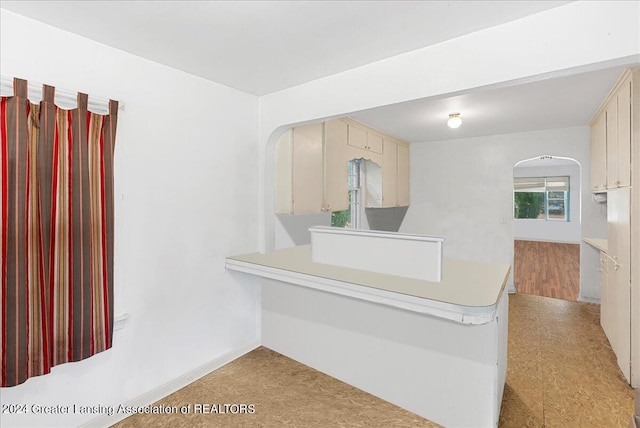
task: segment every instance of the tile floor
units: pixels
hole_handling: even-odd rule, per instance
[[[599,305],[571,302],[530,295],[517,294],[510,297],[508,372],[499,427],[627,427],[633,410],[633,391],[625,381],[617,367],[613,353],[599,324]],[[117,427],[409,427],[433,427],[438,425],[265,348],[259,348],[158,402],[168,406],[202,403],[217,404],[255,404],[255,414],[196,414],[192,411],[187,415],[136,415],[117,423]]]

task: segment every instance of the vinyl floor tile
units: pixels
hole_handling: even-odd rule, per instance
[[[623,378],[607,340],[599,324],[599,306],[522,294],[510,295],[507,377],[498,427],[626,428],[633,409],[633,391]],[[158,402],[169,406],[199,403],[246,403],[255,405],[255,414],[134,415],[115,425],[119,428],[158,427],[236,427],[259,428],[302,427],[307,428],[344,427],[364,428],[411,427],[434,427],[438,425],[360,390],[265,348],[258,348]]]

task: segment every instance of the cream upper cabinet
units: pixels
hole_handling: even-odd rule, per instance
[[[383,139],[383,146],[382,190],[382,207],[409,206],[409,149],[406,145]]]
[[[613,188],[617,187],[618,167],[618,162],[617,153],[618,149],[617,142],[618,130],[617,99],[615,98],[608,103],[606,110],[606,121],[607,161],[607,188]]]
[[[364,125],[354,125],[350,123],[348,125],[348,144],[352,158],[361,158],[370,160],[380,165],[382,161],[383,147],[383,140],[382,136],[374,132],[370,132],[366,130]]]
[[[617,154],[617,176],[615,180],[617,187],[626,187],[631,185],[631,89],[631,80],[630,78],[625,81],[617,95],[616,99],[617,103]]]
[[[275,166],[275,194],[274,209],[276,213],[286,213],[291,214],[293,209],[292,203],[293,191],[293,129],[289,129],[280,137],[276,145],[274,156]]]
[[[409,151],[407,143],[401,141],[351,119],[345,118],[292,128],[282,135],[275,149],[275,213],[302,214],[345,210],[349,208],[348,169],[348,162],[354,159],[364,159],[368,161],[366,191],[371,193],[367,207],[385,207],[406,206],[409,202],[408,163]]]
[[[361,149],[366,150],[367,148],[367,132],[364,130],[352,125],[348,125],[348,145]]]
[[[410,191],[409,186],[409,147],[404,145],[398,145],[397,178],[397,206],[409,206],[410,199],[409,198]]]
[[[325,122],[324,137],[325,144],[324,147],[325,155],[324,170],[325,183],[324,196],[325,194],[324,209],[327,211],[339,211],[348,209],[349,205],[348,184],[348,160],[347,149],[348,125],[338,119]]]
[[[375,152],[373,153],[383,154],[383,137],[380,135],[368,132],[367,133],[367,145],[366,149]]]
[[[591,164],[591,190],[595,192],[606,191],[607,171],[607,157],[606,124],[606,112],[603,112],[596,117],[591,126],[590,144]]]
[[[398,171],[397,164],[397,149],[398,145],[396,143],[383,139],[383,157],[382,180],[382,207],[393,207],[397,206],[397,194],[398,179],[397,175]]]
[[[275,150],[275,211],[278,213],[297,214],[316,213],[322,211],[323,204],[323,123],[315,124],[297,127],[289,130],[282,135]]]
[[[383,137],[375,133],[368,132],[360,127],[352,125],[348,125],[348,145],[367,151],[369,151],[380,154],[383,154]]]
[[[312,213],[321,212],[323,205],[323,123],[318,123],[299,127],[293,128],[293,186],[292,213]]]
[[[627,75],[616,87],[608,99],[605,109],[606,115],[606,138],[607,188],[610,189],[621,187],[627,187],[631,185],[631,95],[632,85],[631,76]]]

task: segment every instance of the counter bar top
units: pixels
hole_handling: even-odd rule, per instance
[[[504,264],[469,261],[453,259],[443,259],[442,282],[433,282],[311,262],[311,246],[306,245],[280,250],[265,254],[255,253],[226,258],[226,268],[263,277],[383,304],[451,320],[466,324],[486,324],[494,319],[498,302],[503,294],[510,269],[510,265]]]
[[[606,253],[608,252],[608,241],[607,239],[597,238],[584,238],[583,241],[592,246]]]

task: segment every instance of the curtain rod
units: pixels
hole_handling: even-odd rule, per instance
[[[65,89],[60,89],[55,86],[55,102],[59,107],[73,109],[77,107],[77,91],[73,91]],[[88,100],[88,110],[98,113],[108,113],[109,99],[89,95]],[[32,102],[36,103],[42,100],[42,91],[43,83],[26,79],[28,82],[28,97]],[[13,85],[13,77],[2,75],[0,78],[0,95],[5,96],[14,96]],[[118,101],[118,110],[124,110],[124,102]]]

